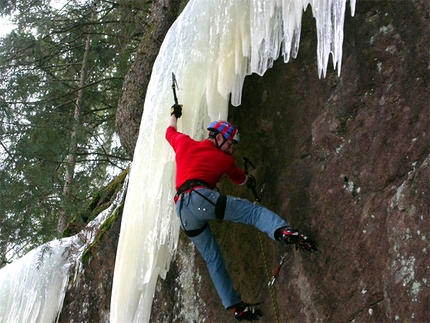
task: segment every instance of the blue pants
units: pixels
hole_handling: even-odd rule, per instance
[[[199,235],[189,238],[195,245],[206,262],[210,275],[225,308],[227,308],[242,301],[239,294],[234,288],[229,274],[226,269],[224,260],[218,245],[215,241],[209,226],[207,226]],[[274,234],[277,229],[288,225],[284,220],[270,210],[259,205],[254,204],[248,200],[231,196],[227,196],[224,220],[243,223],[253,225],[261,231],[266,233],[271,238],[275,240]],[[181,209],[181,198],[176,204],[176,212],[180,216],[182,228],[189,231],[200,229],[210,220],[216,219],[215,210],[215,205],[220,193],[206,188],[199,188],[184,195]]]

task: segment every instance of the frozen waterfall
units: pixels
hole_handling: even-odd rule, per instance
[[[281,54],[285,62],[296,56],[299,49],[302,15],[309,4],[317,25],[317,54],[319,77],[325,77],[330,53],[335,69],[340,73],[346,0],[190,0],[167,34],[155,63],[146,96],[139,137],[131,170],[117,254],[111,304],[111,323],[149,322],[150,314],[157,276],[165,277],[177,246],[179,225],[173,205],[175,168],[173,151],[164,138],[165,130],[169,116],[169,109],[173,102],[171,86],[171,72],[175,73],[179,83],[178,95],[180,103],[184,105],[183,116],[179,121],[178,128],[196,139],[203,139],[206,135],[205,128],[211,120],[226,118],[230,95],[232,104],[236,106],[240,105],[242,88],[245,76],[254,73],[262,75]],[[61,309],[72,265],[79,264],[82,253],[92,240],[97,229],[107,216],[113,212],[124,196],[122,191],[110,208],[106,210],[79,235],[49,243],[32,251],[22,258],[0,270],[0,323],[19,322],[54,322]],[[351,14],[354,15],[355,0],[350,0]]]
[[[164,138],[170,107],[173,103],[171,72],[175,73],[179,83],[179,102],[184,105],[183,116],[179,121],[178,129],[197,139],[203,139],[206,134],[205,128],[211,120],[226,118],[230,94],[233,106],[240,105],[242,88],[245,76],[254,73],[262,75],[282,53],[285,62],[297,55],[299,48],[302,15],[307,6],[311,5],[313,15],[316,21],[318,42],[317,50],[319,77],[325,76],[330,53],[335,67],[340,73],[346,0],[221,0],[217,1],[191,0],[168,32],[156,60],[147,92],[138,140],[131,170],[129,187],[126,199],[117,254],[111,304],[111,322],[148,322],[150,314],[157,276],[165,277],[177,246],[180,225],[174,212],[174,158],[173,151]],[[354,14],[355,0],[350,0],[351,14]]]
[[[65,294],[71,274],[73,274],[72,280],[76,278],[82,268],[81,260],[83,252],[94,242],[100,227],[108,217],[118,210],[124,198],[127,183],[124,183],[123,188],[109,207],[101,213],[80,232],[76,235],[47,243],[31,251],[21,258],[8,265],[0,270],[0,323],[49,323],[58,321],[58,316],[62,307]]]

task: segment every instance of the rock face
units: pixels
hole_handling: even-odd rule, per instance
[[[302,253],[272,240],[252,227],[215,221],[211,226],[217,237],[236,287],[246,302],[262,302],[263,322],[427,322],[430,316],[428,243],[429,227],[429,63],[429,1],[358,1],[355,17],[346,17],[341,77],[330,69],[326,77],[319,80],[316,65],[316,39],[314,23],[308,8],[303,24],[299,56],[287,64],[279,61],[262,77],[253,75],[246,79],[241,107],[231,107],[229,119],[239,127],[242,140],[236,151],[237,161],[240,166],[244,155],[257,167],[253,172],[259,184],[266,184],[262,203],[318,242],[320,251],[316,253]],[[182,236],[177,255],[166,280],[160,280],[155,297],[151,322],[234,322],[231,312],[224,310],[210,279],[205,264],[186,237]],[[88,265],[97,266],[93,277],[86,280],[99,280],[98,286],[104,286],[103,297],[109,300],[111,279],[102,273],[113,269],[113,262],[98,263]],[[224,193],[253,199],[251,192],[224,181],[219,187]],[[268,289],[267,283],[281,257],[286,251],[287,259],[273,287]],[[111,243],[112,248],[100,249],[100,259],[114,259],[116,243]],[[83,321],[102,316],[75,315],[68,321]],[[69,312],[79,311],[79,306],[70,306],[74,299],[66,298]],[[100,297],[92,290],[76,298]],[[101,313],[107,309],[94,306],[87,310]],[[113,236],[118,235],[118,227],[114,227]],[[109,304],[100,299],[98,304]]]
[[[254,173],[259,184],[266,184],[262,204],[278,213],[291,224],[318,241],[321,252],[312,254],[302,253],[259,234],[255,228],[219,222],[212,224],[233,279],[246,302],[262,302],[263,322],[425,322],[430,318],[428,242],[429,226],[429,99],[428,92],[429,68],[428,1],[379,2],[358,2],[355,17],[346,19],[345,36],[341,77],[331,70],[323,80],[317,78],[314,22],[309,12],[304,21],[301,45],[298,58],[286,64],[279,60],[263,77],[251,76],[246,79],[241,107],[230,109],[230,120],[238,126],[241,133],[241,142],[235,152],[239,166],[243,155],[248,157],[257,168]],[[172,276],[160,284],[153,310],[153,322],[234,322],[231,312],[223,309],[200,255],[184,257],[180,251]],[[269,290],[267,283],[284,251],[288,257],[273,288]],[[247,190],[224,183],[219,185],[224,193],[252,198]],[[193,299],[182,295],[191,289],[196,293]],[[195,266],[193,279],[189,274],[189,265]],[[180,249],[190,248],[185,237]]]

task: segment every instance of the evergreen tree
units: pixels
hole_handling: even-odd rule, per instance
[[[92,191],[110,179],[114,173],[128,166],[129,159],[119,145],[115,130],[115,114],[124,76],[139,40],[147,14],[146,3],[141,7],[134,7],[128,2],[68,2],[59,9],[50,6],[50,2],[38,1],[11,1],[0,4],[1,12],[12,13],[18,28],[1,40],[0,49],[0,117],[1,121],[0,136],[0,252],[4,263],[12,258],[21,255],[29,248],[57,236],[56,229],[60,214],[65,215],[64,222],[58,226],[62,230],[67,222],[74,217],[77,221],[86,220],[85,203]]]

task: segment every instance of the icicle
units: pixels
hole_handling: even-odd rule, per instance
[[[71,245],[71,238],[63,241],[57,240],[33,250],[24,257],[3,268],[0,272],[0,322],[53,322],[57,313],[61,308],[65,290],[68,280],[68,275],[64,273],[68,271],[68,267],[63,255]]]
[[[126,181],[121,192],[117,196],[109,208],[105,210],[94,220],[89,223],[86,228],[77,235],[59,240],[54,240],[31,251],[23,257],[6,266],[0,270],[0,323],[18,322],[35,323],[58,322],[58,321],[70,275],[70,268],[75,267],[75,279],[81,266],[80,260],[85,249],[92,244],[100,227],[108,217],[116,210],[123,199],[127,185]]]

